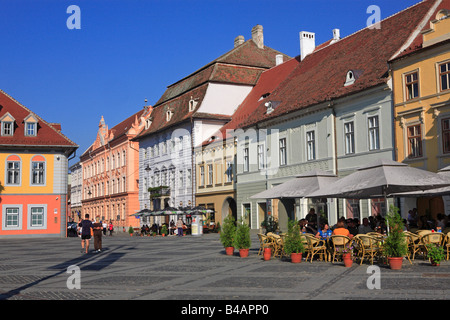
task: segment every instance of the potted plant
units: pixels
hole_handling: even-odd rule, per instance
[[[443,247],[436,244],[428,244],[426,245],[427,249],[427,255],[431,262],[432,267],[433,266],[439,266],[441,261],[445,259],[444,249]]]
[[[220,240],[225,249],[227,255],[233,255],[234,249],[234,239],[236,230],[235,221],[235,220],[232,215],[228,215],[224,220],[223,224],[221,228],[220,236]]]
[[[353,256],[352,258],[353,252],[353,247],[351,243],[346,243],[343,248],[337,248],[336,251],[342,253],[342,259],[344,263],[345,267],[351,267],[353,262]]]
[[[276,232],[278,228],[278,221],[271,216],[273,215],[268,215],[261,224],[261,227],[265,230],[264,233],[265,234],[269,233],[270,232]]]
[[[294,220],[288,220],[288,231],[284,240],[284,250],[286,254],[290,255],[291,259],[291,262],[296,263],[300,263],[302,258],[302,254],[306,251],[305,250],[300,230],[299,224]]]
[[[161,229],[161,233],[164,238],[167,234],[168,232],[168,230],[167,225],[165,224],[164,224]]]
[[[407,254],[408,250],[406,239],[403,230],[403,221],[398,211],[399,209],[392,205],[391,205],[386,219],[388,223],[389,231],[388,235],[384,241],[383,246],[384,253],[388,260],[391,269],[396,270],[401,269],[404,256]]]
[[[131,237],[133,235],[134,231],[133,227],[131,225],[128,230],[128,232],[130,235]]]
[[[238,223],[236,229],[236,231],[234,239],[234,247],[238,249],[239,249],[239,251],[240,257],[244,258],[248,256],[250,245],[251,247],[250,228],[241,218]]]

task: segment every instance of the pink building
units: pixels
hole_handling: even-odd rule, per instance
[[[91,218],[99,216],[101,220],[113,223],[115,228],[121,230],[130,226],[139,227],[139,220],[129,215],[139,211],[139,169],[139,143],[130,140],[143,130],[152,111],[152,107],[148,106],[141,110],[115,126],[109,129],[102,115],[97,136],[93,144],[81,155],[80,160],[83,170],[82,211],[82,218],[87,212]]]

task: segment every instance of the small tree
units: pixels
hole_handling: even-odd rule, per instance
[[[408,250],[406,239],[403,230],[403,220],[398,212],[399,210],[396,206],[391,205],[389,209],[389,214],[385,217],[388,223],[389,231],[388,235],[385,240],[383,246],[387,257],[403,257],[407,254]]]
[[[229,215],[225,217],[223,224],[221,227],[220,238],[222,244],[225,248],[228,247],[233,247],[235,234],[236,231],[235,220],[232,215]]]
[[[284,250],[287,254],[296,253],[301,253],[305,252],[305,250],[300,230],[300,227],[296,220],[289,220],[288,223],[288,231],[285,238],[284,245]]]
[[[128,230],[128,232],[130,235],[134,233],[134,230],[132,226],[130,226]]]
[[[250,232],[250,228],[241,218],[238,223],[236,229],[236,233],[234,241],[234,244],[235,248],[240,249],[246,249],[250,248],[251,244]]]

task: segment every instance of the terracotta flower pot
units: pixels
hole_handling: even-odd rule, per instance
[[[353,263],[353,261],[351,257],[351,254],[349,253],[345,253],[347,254],[343,254],[343,260],[345,267],[351,267]]]
[[[248,257],[249,253],[249,249],[239,249],[239,253],[241,258],[245,258]]]
[[[265,261],[267,261],[271,259],[272,252],[271,248],[264,248],[263,257]]]
[[[291,262],[294,263],[301,263],[302,259],[302,253],[291,253]]]
[[[402,267],[403,257],[388,257],[388,259],[389,265],[392,270],[400,270]]]
[[[226,247],[225,249],[226,255],[233,255],[234,253],[234,247]]]
[[[436,262],[432,260],[431,261],[431,265],[434,266],[440,266],[440,262]]]

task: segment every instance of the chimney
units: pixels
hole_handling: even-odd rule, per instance
[[[234,46],[235,48],[240,45],[244,43],[245,41],[245,40],[244,36],[240,35],[236,37],[234,41]]]
[[[301,60],[303,60],[306,56],[314,51],[315,47],[315,33],[303,31],[301,31],[299,35],[300,35],[300,48]]]
[[[340,38],[340,30],[338,29],[334,29],[332,30],[333,32],[333,41],[338,41]]]
[[[61,124],[59,123],[49,123],[50,127],[51,126],[59,132],[61,132]]]
[[[264,43],[263,32],[263,28],[261,25],[257,25],[252,28],[252,40],[254,41],[258,48],[263,49],[264,49]]]
[[[276,57],[276,66],[277,66],[283,63],[283,55],[281,54],[277,54]]]

